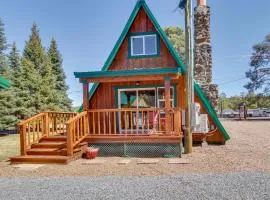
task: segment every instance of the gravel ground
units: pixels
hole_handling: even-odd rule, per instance
[[[34,199],[66,199],[141,199],[216,199],[231,199],[235,200],[242,199],[255,199],[266,200],[270,199],[270,173],[251,173],[243,172],[241,173],[228,173],[194,174],[177,176],[135,177],[123,177],[119,176],[111,177],[89,177],[41,178],[37,179],[21,178],[15,178],[11,179],[5,178],[0,178],[0,199],[25,199],[29,200]]]
[[[124,158],[100,158],[105,160],[105,163],[99,166],[95,165],[86,165],[82,164],[83,160],[78,160],[66,165],[46,165],[35,170],[31,171],[24,171],[16,169],[9,165],[9,162],[0,162],[0,177],[37,177],[60,176],[110,176],[114,175],[119,176],[149,176],[172,175],[186,173],[199,173],[222,172],[237,172],[256,171],[270,173],[270,121],[249,121],[245,122],[241,121],[224,121],[223,123],[230,134],[231,140],[226,143],[226,145],[216,146],[212,146],[194,147],[194,152],[191,154],[182,156],[184,159],[189,160],[189,164],[168,164],[168,159],[164,158],[159,158],[159,164],[138,165],[136,159],[131,159],[131,162],[126,165],[120,165],[116,163]]]

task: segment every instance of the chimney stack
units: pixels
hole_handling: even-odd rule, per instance
[[[197,6],[206,6],[206,0],[197,0]]]
[[[195,44],[194,49],[195,54],[194,65],[194,78],[204,91],[206,95],[214,107],[218,106],[217,105],[218,91],[217,85],[212,84],[212,47],[211,40],[210,17],[210,7],[206,5],[206,0],[197,0],[197,6],[195,9],[194,24],[195,28],[194,37]]]

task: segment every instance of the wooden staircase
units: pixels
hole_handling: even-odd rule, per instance
[[[11,164],[24,163],[42,163],[67,164],[71,160],[81,157],[83,152],[83,149],[87,147],[88,144],[83,141],[89,133],[88,123],[87,112],[83,112],[79,114],[75,113],[61,112],[43,112],[32,117],[22,122],[18,126],[20,133],[20,142],[21,156],[14,157],[10,158]]]
[[[40,139],[38,143],[31,144],[31,148],[26,150],[26,155],[21,156],[13,157],[10,159],[12,164],[25,163],[37,163],[42,164],[51,163],[62,164],[66,164],[71,160],[82,156],[83,150],[83,149],[87,147],[87,143],[82,142],[77,145],[73,150],[73,156],[68,156],[67,153],[67,137],[65,136],[50,136],[52,137],[48,137]]]

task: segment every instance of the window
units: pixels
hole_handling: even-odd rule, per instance
[[[154,56],[159,54],[158,43],[158,39],[157,34],[147,34],[143,35],[138,35],[130,36],[130,54],[129,52],[130,57],[147,56]]]
[[[158,94],[157,99],[158,103],[158,107],[161,108],[165,108],[165,88],[163,87],[159,87],[157,88]],[[174,90],[172,86],[170,92],[171,98],[170,96],[171,107],[174,107]]]

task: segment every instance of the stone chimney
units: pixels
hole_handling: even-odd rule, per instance
[[[197,82],[202,88],[210,101],[212,103],[213,107],[217,107],[218,89],[216,84],[212,84],[212,47],[211,42],[210,19],[210,7],[206,5],[206,0],[197,0],[197,6],[195,9],[195,17],[194,21],[195,31],[194,35],[195,39],[195,45],[194,49],[195,55],[194,54],[195,59],[194,68],[194,77]]]

